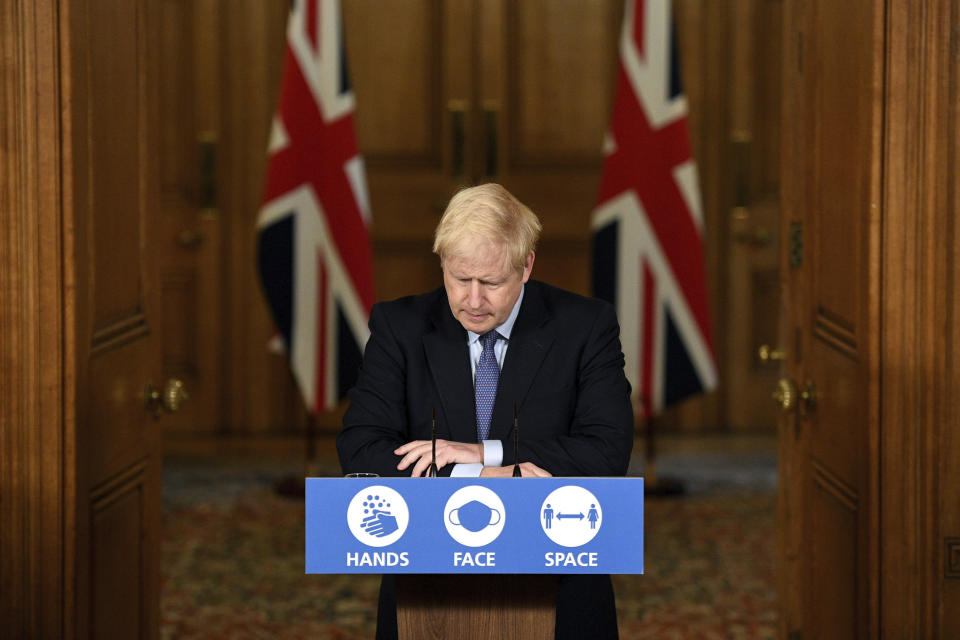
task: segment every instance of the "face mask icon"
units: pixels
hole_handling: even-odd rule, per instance
[[[448,515],[450,523],[457,526],[461,526],[472,532],[477,532],[489,526],[499,524],[501,516],[499,511],[477,500],[472,500],[455,509],[451,510]]]

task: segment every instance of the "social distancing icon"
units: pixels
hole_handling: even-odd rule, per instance
[[[601,527],[603,518],[601,505],[593,493],[581,487],[569,485],[557,489],[550,493],[540,507],[540,524],[543,531],[553,542],[566,547],[578,547],[584,545],[595,537]]]

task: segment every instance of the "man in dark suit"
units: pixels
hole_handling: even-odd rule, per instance
[[[509,477],[517,460],[525,477],[570,476],[617,476],[626,473],[632,444],[633,420],[616,316],[611,306],[530,279],[541,226],[536,216],[500,185],[488,184],[463,190],[453,197],[437,228],[433,247],[442,264],[444,287],[425,294],[374,305],[370,318],[371,335],[365,349],[363,367],[336,443],[344,472],[373,472],[383,476],[425,476],[431,459],[431,416],[436,409],[438,438],[436,461],[440,475]],[[557,637],[617,637],[612,586],[608,576],[570,575],[558,580]],[[396,636],[395,603],[392,580],[385,577],[381,591],[378,638]],[[511,435],[515,404],[520,412],[520,453],[518,458]]]

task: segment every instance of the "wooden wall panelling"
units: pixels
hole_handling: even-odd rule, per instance
[[[722,372],[728,357],[728,347],[725,339],[727,323],[727,298],[724,294],[728,282],[726,213],[730,208],[731,188],[728,137],[730,117],[730,72],[731,15],[729,5],[708,0],[681,0],[674,3],[677,34],[681,47],[680,52],[684,87],[688,102],[688,120],[692,147],[699,174],[704,217],[704,247],[707,288],[710,303],[711,327],[718,370]],[[665,429],[684,431],[721,429],[729,390],[727,376],[720,375],[717,391],[692,398],[666,411],[660,421]]]
[[[770,226],[766,220],[758,221],[758,212],[754,202],[757,171],[754,164],[756,106],[755,95],[762,93],[762,80],[755,68],[761,36],[753,0],[736,0],[729,4],[729,25],[726,31],[730,41],[729,92],[726,100],[729,104],[729,126],[720,142],[727,150],[730,165],[725,177],[730,186],[730,201],[718,218],[724,229],[726,286],[722,300],[724,334],[714,336],[724,344],[722,375],[726,410],[723,418],[727,427],[740,428],[751,425],[758,410],[771,404],[765,401],[773,384],[757,374],[755,353],[758,346],[752,321],[754,305],[751,276],[757,272],[756,253],[771,253],[771,247],[761,247],[748,240],[757,228]],[[774,316],[770,312],[766,317],[769,322]]]
[[[267,342],[274,332],[256,271],[256,220],[262,196],[269,130],[277,98],[284,54],[288,2],[263,3],[258,0],[229,1],[229,10],[221,11],[222,44],[221,55],[222,100],[221,169],[220,189],[226,264],[224,271],[225,342],[223,368],[225,372],[227,398],[223,418],[224,431],[235,434],[296,431],[305,425],[305,410],[285,356],[267,352]]]
[[[222,362],[226,341],[223,331],[223,258],[222,217],[217,205],[217,160],[220,131],[220,0],[162,0],[160,54],[162,60],[159,96],[162,135],[159,148],[161,226],[155,241],[159,246],[161,291],[164,379],[174,377],[183,381],[191,400],[164,421],[164,434],[211,432],[223,426],[224,403]]]
[[[783,0],[757,0],[755,5],[756,33],[756,71],[763,88],[754,95],[755,125],[756,129],[754,171],[756,192],[762,196],[779,195],[781,180],[780,162],[782,119],[781,87],[783,47]]]
[[[718,300],[726,333],[715,334],[717,342],[723,342],[724,425],[732,430],[769,430],[776,422],[776,408],[769,398],[778,376],[779,362],[762,363],[756,354],[762,344],[784,349],[778,337],[780,224],[779,178],[780,72],[779,63],[780,3],[767,0],[737,0],[730,13],[731,64],[729,88],[730,126],[723,144],[727,151],[726,175],[731,201],[720,216],[727,240],[723,248],[726,277],[725,295]]]
[[[504,159],[505,96],[503,83],[510,63],[503,54],[508,36],[506,3],[500,1],[486,2],[474,0],[471,9],[471,16],[474,23],[474,35],[470,47],[473,102],[471,113],[471,127],[476,133],[477,142],[470,151],[471,183],[494,182]]]
[[[60,173],[60,36],[56,3],[49,0],[24,0],[0,3],[0,245],[0,394],[0,495],[0,519],[3,523],[0,551],[0,637],[69,638],[71,617],[66,611],[72,598],[72,567],[62,560],[70,557],[73,497],[68,451],[73,412],[72,397],[63,390],[73,377],[68,354],[69,331],[64,333],[71,316],[63,313],[64,271],[62,232],[62,194],[57,177]]]

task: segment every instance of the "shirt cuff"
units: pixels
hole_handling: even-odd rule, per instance
[[[503,448],[502,441],[496,440],[486,440],[482,442],[483,446],[483,466],[492,467],[497,467],[502,466],[503,460]]]
[[[450,477],[479,477],[484,466],[484,463],[457,463],[452,466]]]

